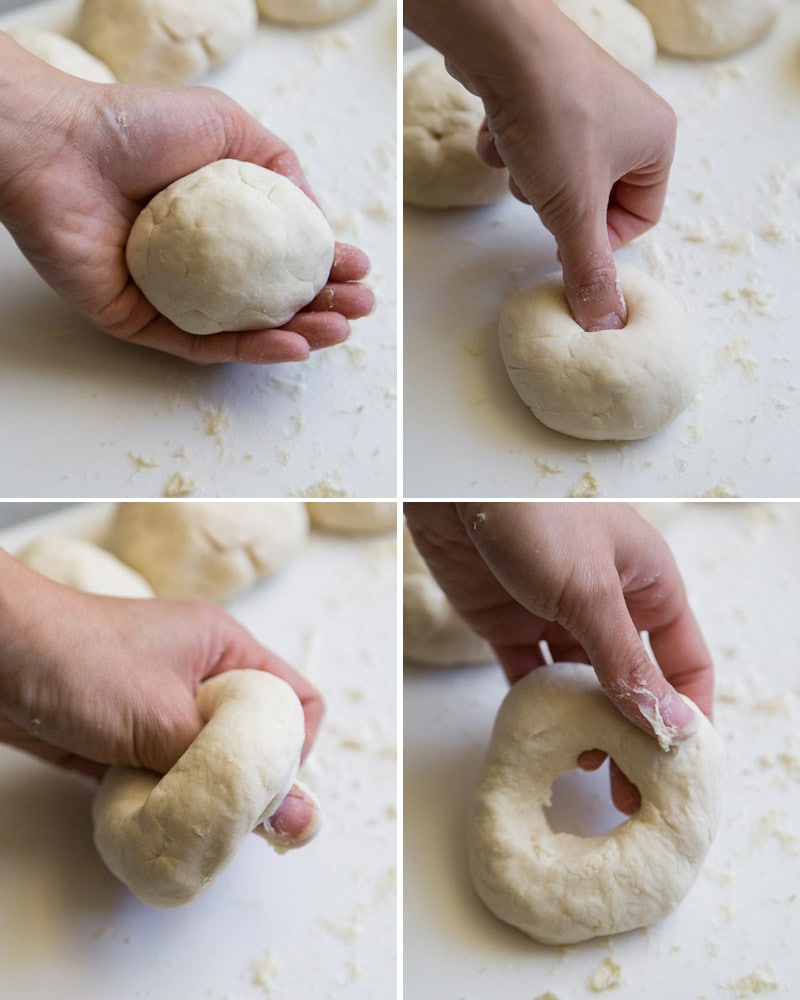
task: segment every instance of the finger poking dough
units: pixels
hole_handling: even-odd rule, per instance
[[[567,944],[647,926],[665,917],[678,906],[695,881],[715,833],[720,813],[723,760],[722,742],[708,720],[697,710],[697,734],[665,753],[655,741],[622,716],[604,694],[592,668],[582,664],[559,664],[535,669],[511,688],[498,713],[488,753],[477,785],[469,835],[470,866],[474,885],[481,899],[496,916],[545,944]],[[550,830],[545,813],[556,776],[575,769],[579,753],[596,747],[610,755],[641,794],[641,807],[634,815],[606,835],[586,838]]]
[[[500,345],[506,368],[517,393],[542,423],[555,430],[579,438],[595,440],[634,440],[651,436],[673,421],[693,400],[698,382],[694,348],[686,314],[675,298],[649,275],[631,265],[619,264],[618,275],[628,306],[628,322],[622,330],[584,331],[569,312],[560,274],[553,274],[540,283],[510,296],[503,308],[499,324]]]
[[[334,257],[334,236],[325,216],[306,194],[286,177],[253,163],[225,159],[210,164],[178,180],[156,195],[136,218],[127,243],[126,257],[131,276],[149,301],[181,330],[199,335],[280,327],[311,301],[327,283]]]
[[[164,776],[133,768],[113,767],[106,773],[95,796],[92,810],[95,844],[106,866],[144,902],[163,908],[181,907],[205,891],[235,856],[247,836],[274,813],[294,783],[305,733],[301,703],[289,685],[275,676],[255,670],[239,670],[222,673],[201,684],[196,701],[206,726],[171,770]]]

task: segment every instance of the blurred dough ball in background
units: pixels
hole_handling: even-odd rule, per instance
[[[155,598],[155,592],[144,578],[109,552],[90,542],[77,538],[54,536],[46,536],[32,542],[17,555],[18,559],[30,568],[55,581],[78,590],[101,595],[135,598]]]
[[[314,528],[335,533],[354,535],[383,533],[395,529],[397,518],[397,504],[393,502],[379,502],[367,501],[355,502],[309,501],[307,505],[311,524]]]
[[[9,35],[20,45],[45,62],[62,71],[91,82],[106,83],[116,83],[116,77],[108,66],[77,43],[64,36],[57,33],[25,26],[21,26],[8,31]]]

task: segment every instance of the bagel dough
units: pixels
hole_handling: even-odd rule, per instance
[[[631,0],[650,20],[659,48],[676,55],[703,58],[725,57],[746,48],[761,39],[772,27],[784,4],[784,0],[682,0]]]
[[[488,643],[474,632],[458,614],[436,581],[415,545],[410,531],[404,521],[403,529],[403,659],[428,667],[450,667],[491,662],[496,658]]]
[[[678,906],[695,881],[715,833],[720,813],[724,754],[720,737],[697,709],[697,734],[665,752],[656,741],[623,717],[604,694],[592,669],[585,664],[559,664],[535,669],[512,687],[499,710],[485,763],[478,781],[469,835],[470,869],[477,893],[495,915],[544,944],[567,944],[647,926],[665,917]],[[556,776],[575,769],[580,752],[597,748],[607,752],[641,793],[641,807],[632,817],[605,835],[586,838],[550,829],[545,813]]]
[[[623,330],[585,332],[569,313],[560,274],[551,275],[541,283],[516,293],[504,304],[499,323],[500,348],[510,378],[518,394],[542,423],[555,430],[579,438],[595,440],[635,440],[653,435],[677,417],[693,401],[698,381],[694,348],[685,313],[677,300],[650,276],[631,265],[620,264],[618,274],[628,306],[628,322]]]
[[[279,570],[305,546],[308,534],[308,516],[303,502],[185,502],[171,503],[123,502],[118,505],[107,543],[110,550],[145,577],[162,599],[202,599],[225,602]]]
[[[75,42],[57,33],[25,26],[20,26],[8,32],[15,41],[34,55],[61,71],[92,82],[105,83],[115,83],[116,78],[108,66]]]
[[[223,4],[216,0],[84,0],[79,16],[77,38],[91,52],[110,66],[120,81],[134,83],[183,84],[199,78],[212,67],[227,60],[243,48],[257,28],[257,11],[253,0],[228,0]]]
[[[234,670],[214,676],[198,687],[197,704],[205,724],[198,736],[169,772],[162,777],[145,770],[112,766],[104,777],[95,796],[92,811],[95,844],[106,866],[144,902],[163,908],[181,907],[205,891],[234,857],[248,835],[275,812],[294,783],[305,733],[302,706],[292,688],[274,675],[254,670]]]
[[[656,60],[657,48],[652,28],[648,19],[627,0],[556,0],[558,7],[594,41],[620,63],[638,75],[644,76],[653,69]]]
[[[368,4],[372,0],[257,0],[258,8],[262,15],[268,20],[292,25],[305,26],[321,25],[335,21],[345,17]]]
[[[17,558],[30,568],[55,581],[84,592],[111,596],[135,598],[155,598],[155,592],[143,577],[109,552],[83,539],[55,536],[48,536],[34,541],[18,554]]]
[[[498,200],[508,193],[508,174],[506,170],[487,166],[478,157],[475,145],[484,115],[482,101],[449,75],[441,58],[435,57],[422,63],[405,74],[403,82],[403,197],[405,202],[419,207],[437,209],[484,205]]]
[[[311,523],[314,528],[333,532],[352,535],[381,533],[395,530],[397,521],[397,504],[393,502],[336,502],[314,501],[307,503]]]
[[[280,327],[313,299],[328,281],[334,254],[334,236],[321,210],[288,178],[255,164],[227,159],[212,163],[178,180],[154,197],[137,217],[127,242],[127,264],[133,278],[150,302],[181,329],[196,335]]]

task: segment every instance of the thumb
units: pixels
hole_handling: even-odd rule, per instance
[[[604,216],[600,223],[578,226],[564,234],[555,233],[563,270],[565,295],[571,315],[584,330],[591,332],[608,329],[622,329],[627,321],[627,308],[618,278]]]

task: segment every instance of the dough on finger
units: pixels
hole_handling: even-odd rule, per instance
[[[23,549],[17,556],[19,560],[32,569],[55,581],[84,592],[110,596],[137,598],[153,598],[156,594],[145,578],[109,552],[87,541],[75,538],[56,536],[47,536],[36,540]]]

